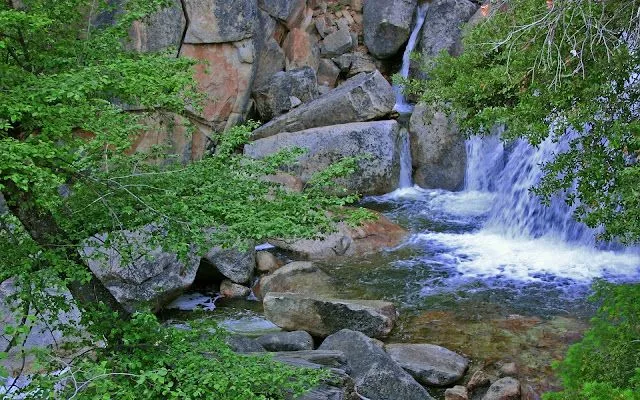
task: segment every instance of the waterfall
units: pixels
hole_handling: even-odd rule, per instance
[[[465,180],[465,190],[496,193],[485,228],[513,238],[534,238],[547,237],[553,239],[592,247],[596,245],[595,238],[597,231],[589,228],[573,219],[574,206],[567,205],[562,194],[553,197],[549,205],[542,205],[540,199],[529,190],[538,184],[543,174],[543,165],[565,150],[570,139],[569,134],[555,142],[549,138],[535,148],[523,140],[518,140],[505,149],[498,133],[484,138],[474,137],[466,142],[468,162]]]
[[[429,5],[428,3],[419,4],[416,10],[416,20],[415,25],[410,35],[407,45],[403,54],[402,65],[399,75],[404,78],[409,77],[410,61],[411,63],[410,56],[415,48],[418,38],[419,33],[424,23]],[[406,101],[403,92],[403,87],[400,85],[394,85],[394,90],[396,98],[396,103],[393,109],[401,113],[410,113],[414,107]]]
[[[399,189],[409,188],[413,186],[412,173],[412,161],[410,149],[410,142],[409,133],[406,129],[402,129],[401,134],[400,162],[400,170]]]

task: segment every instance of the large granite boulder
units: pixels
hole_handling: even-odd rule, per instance
[[[255,249],[252,245],[245,250],[241,250],[234,248],[227,248],[215,247],[209,250],[202,260],[202,264],[198,273],[199,277],[221,275],[236,283],[246,283],[250,281],[253,276],[255,269]]]
[[[447,51],[452,55],[458,55],[462,52],[461,39],[461,33],[462,25],[468,21],[473,16],[478,7],[472,2],[468,0],[434,0],[430,4],[421,33],[420,39],[416,51],[421,53],[424,57],[432,57],[437,55],[443,50]]]
[[[200,260],[195,254],[190,254],[186,260],[180,260],[176,254],[166,252],[161,247],[151,245],[151,236],[158,233],[158,228],[149,227],[140,230],[98,234],[86,241],[80,253],[93,273],[111,293],[127,312],[131,313],[148,309],[157,311],[187,289],[194,282]],[[108,240],[109,246],[103,245]]]
[[[262,86],[256,88],[253,92],[253,97],[256,103],[256,106],[262,120],[267,121],[288,111],[293,108],[292,97],[296,98],[303,103],[309,102],[318,96],[317,80],[315,71],[310,67],[304,67],[302,68],[277,72]]]
[[[244,154],[253,158],[262,158],[286,148],[297,147],[308,149],[307,153],[301,156],[298,163],[289,170],[290,174],[300,177],[305,184],[311,179],[313,175],[345,157],[368,155],[358,161],[359,167],[356,173],[338,180],[339,186],[343,186],[346,190],[338,193],[344,195],[357,192],[363,194],[383,194],[395,190],[398,185],[400,168],[399,125],[395,120],[362,122],[313,128],[301,131],[286,132],[258,140],[245,145]],[[306,107],[304,105],[284,115],[286,117]],[[314,104],[317,100],[306,105]]]
[[[464,138],[455,125],[450,117],[423,104],[418,104],[415,108],[410,120],[409,128],[411,145],[412,161],[414,172],[413,179],[416,184],[425,188],[435,188],[449,190],[458,190],[463,186],[466,166],[466,150]]]
[[[431,400],[432,398],[426,390],[398,365],[371,339],[360,332],[344,329],[326,338],[319,348],[321,350],[335,350],[344,352],[351,371],[350,374],[355,382],[357,393],[371,400],[387,400],[392,399],[415,400]]]
[[[254,88],[262,86],[276,73],[284,70],[286,65],[284,52],[280,45],[279,41],[275,37],[275,33],[278,27],[276,20],[263,10],[259,10],[258,17],[259,31],[261,34],[254,37],[256,44],[256,62],[257,66],[253,84]]]
[[[269,275],[264,276],[260,279],[259,284],[254,287],[254,292],[259,299],[271,292],[278,292],[301,293],[312,295],[320,295],[329,296],[335,292],[331,277],[320,269],[314,263],[301,261],[287,264]]]
[[[385,349],[392,359],[408,372],[419,382],[428,386],[449,386],[462,378],[467,369],[469,364],[469,360],[452,351],[440,346],[429,344],[391,344],[385,346]]]
[[[320,51],[316,38],[304,29],[294,28],[287,35],[282,44],[283,51],[284,51],[287,70],[300,68],[306,66],[310,67],[315,70],[319,69]]]
[[[154,52],[164,50],[171,48],[175,49],[175,56],[181,44],[182,37],[186,26],[186,20],[180,0],[172,0],[171,6],[163,9],[151,15],[143,21],[135,21],[132,25],[129,31],[129,41],[126,47],[142,52]]]
[[[395,97],[391,86],[379,72],[375,72],[368,74],[360,74],[346,81],[341,85],[311,102],[301,106],[275,119],[255,130],[251,136],[252,140],[264,138],[284,132],[296,132],[311,128],[347,123],[380,119],[389,114],[392,110],[395,103]]]
[[[364,40],[369,52],[379,59],[389,58],[398,53],[401,48],[409,38],[411,32],[413,17],[417,4],[417,0],[367,0],[364,4],[363,16],[364,32]]]
[[[304,330],[315,336],[327,336],[345,328],[357,330],[371,337],[386,337],[393,327],[396,317],[396,311],[393,304],[385,301],[363,300],[348,300],[325,298],[317,296],[308,296],[300,294],[271,292],[265,296],[263,303],[265,315],[268,319],[285,330]]]
[[[408,233],[405,229],[391,221],[382,214],[376,213],[377,219],[363,222],[360,226],[353,227],[343,222],[338,223],[336,232],[323,235],[320,239],[301,239],[293,241],[277,240],[273,239],[269,242],[275,246],[295,253],[299,257],[309,260],[325,260],[344,257],[361,256],[378,252],[383,249],[398,246],[406,237]]]
[[[498,380],[491,385],[482,400],[519,400],[521,392],[520,383],[517,379],[509,377],[505,377]]]
[[[221,43],[238,41],[252,37],[255,32],[257,17],[257,0],[185,0],[184,3],[189,21],[189,25],[183,43],[196,44]]]
[[[303,15],[306,7],[306,0],[258,0],[258,7],[263,10],[273,17],[283,22],[288,28],[292,28],[299,22]]]

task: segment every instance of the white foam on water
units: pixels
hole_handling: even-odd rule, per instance
[[[220,298],[220,296],[212,297],[195,292],[193,293],[185,294],[177,298],[172,302],[165,308],[172,309],[176,309],[184,311],[191,311],[197,309],[202,309],[212,311],[216,308],[215,301]]]
[[[571,244],[564,242],[558,238],[550,236],[538,238],[515,238],[485,229],[481,231],[461,234],[429,232],[416,235],[411,239],[413,243],[423,245],[439,252],[436,256],[439,261],[451,265],[466,277],[486,279],[499,278],[521,281],[543,281],[550,276],[564,278],[582,282],[589,282],[597,277],[612,280],[631,281],[640,279],[640,255],[636,251],[618,252]]]

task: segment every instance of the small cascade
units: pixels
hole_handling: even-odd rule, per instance
[[[399,75],[404,78],[409,77],[410,61],[411,63],[410,56],[414,49],[417,43],[419,33],[424,23],[429,5],[428,3],[419,4],[416,10],[416,22],[407,44],[406,48],[403,54],[402,65]],[[394,107],[394,110],[400,113],[409,113],[413,110],[413,106],[406,101],[403,92],[403,87],[400,85],[394,85],[394,90],[396,98],[396,103]]]
[[[476,137],[467,140],[468,165],[465,180],[465,190],[470,191],[492,192],[496,195],[485,228],[512,238],[534,238],[547,237],[552,239],[591,247],[596,245],[595,238],[597,232],[574,220],[573,215],[574,207],[568,206],[561,195],[553,198],[549,207],[541,204],[539,198],[529,190],[538,184],[543,174],[543,165],[565,150],[570,139],[568,135],[556,143],[549,138],[537,147],[533,147],[523,140],[518,140],[505,149],[498,134],[484,138]]]
[[[398,189],[402,189],[409,188],[413,186],[412,174],[412,161],[410,149],[410,142],[409,133],[405,128],[401,132],[401,137],[402,141],[400,151],[400,176]]]

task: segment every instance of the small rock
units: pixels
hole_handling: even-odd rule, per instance
[[[220,294],[227,298],[245,298],[251,293],[251,289],[245,286],[237,284],[227,279],[221,282],[220,287]]]
[[[510,363],[505,363],[500,367],[498,372],[501,377],[516,377],[518,374],[518,369],[516,363],[512,362],[508,362]]]
[[[329,295],[334,293],[331,277],[320,269],[312,262],[299,261],[290,263],[278,269],[270,275],[263,276],[254,291],[259,299],[265,296],[270,292],[286,292]]]
[[[468,382],[466,386],[469,392],[474,392],[477,388],[484,387],[490,385],[490,377],[482,370],[478,370],[472,375]]]
[[[291,332],[281,332],[264,335],[258,338],[257,341],[268,351],[276,352],[281,351],[290,351],[313,350],[313,338],[306,331],[295,331]]]
[[[303,103],[299,98],[294,96],[290,96],[289,98],[290,102],[291,109],[292,109],[299,106]]]
[[[330,57],[338,56],[347,52],[351,49],[353,45],[352,38],[349,31],[344,29],[338,29],[337,31],[326,36],[322,42],[321,53],[323,56]]]
[[[256,254],[256,262],[258,271],[263,272],[269,273],[274,271],[282,265],[280,261],[271,253],[267,251],[258,251]]]
[[[509,377],[505,377],[500,379],[492,384],[482,400],[520,400],[520,385],[519,381],[513,378]]]
[[[261,352],[265,352],[264,348],[257,340],[249,338],[244,336],[238,335],[231,335],[226,338],[225,341],[230,348],[234,351],[238,353],[246,353]]]
[[[325,85],[331,87],[335,87],[340,73],[340,68],[332,61],[324,58],[320,60],[317,76],[317,80],[319,85]]]
[[[469,363],[467,359],[443,347],[430,344],[389,344],[385,348],[390,357],[422,384],[432,386],[447,386],[457,381],[463,377]]]
[[[468,400],[468,395],[466,387],[458,385],[452,388],[446,389],[445,394],[445,400]]]

